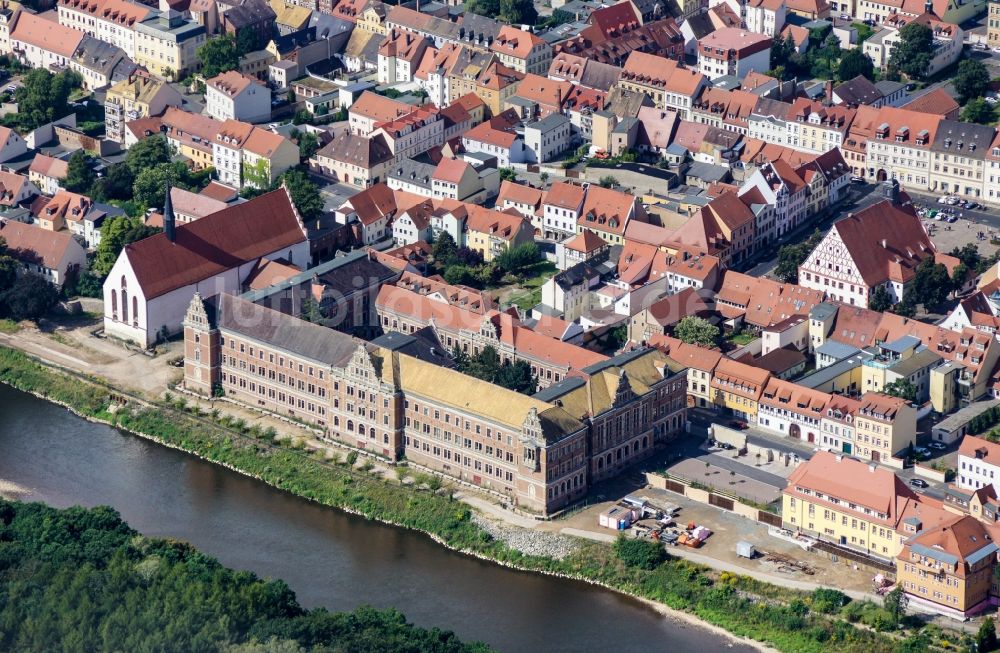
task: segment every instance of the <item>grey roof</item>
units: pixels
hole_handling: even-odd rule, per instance
[[[921,344],[920,339],[910,335],[905,335],[891,342],[885,342],[880,345],[881,348],[896,353],[902,353],[907,350],[915,348]]]
[[[971,566],[974,565],[981,560],[993,554],[1000,549],[995,543],[991,542],[991,543],[970,554],[965,557],[966,563]]]
[[[367,251],[358,249],[351,251],[319,265],[305,270],[277,284],[262,289],[249,291],[241,295],[242,299],[256,303],[284,290],[310,282],[315,278],[332,290],[340,292],[342,296],[358,289],[352,283],[353,279],[361,278],[366,280],[381,279],[390,279],[397,275],[396,271],[375,260],[370,259]]]
[[[565,290],[584,283],[589,279],[601,276],[599,272],[586,262],[580,262],[554,276],[553,281]]]
[[[821,302],[813,307],[809,315],[810,319],[819,320],[824,320],[836,314],[838,307],[832,303],[826,302]]]
[[[535,122],[524,125],[526,129],[538,130],[542,133],[546,133],[559,128],[570,122],[569,118],[559,113],[552,113],[544,118]]]
[[[431,181],[436,168],[436,165],[420,162],[413,159],[405,159],[392,165],[387,173],[387,177],[418,186],[425,189],[430,190],[432,185]]]
[[[729,168],[703,162],[696,161],[691,164],[686,173],[686,177],[694,177],[702,180],[706,182],[716,182],[724,180],[729,175]]]
[[[587,60],[582,74],[579,80],[581,85],[587,87],[608,92],[620,77],[622,69],[617,66],[593,60]]]
[[[942,550],[930,547],[917,543],[912,543],[910,546],[910,551],[951,565],[958,564],[958,557]]]
[[[875,83],[875,87],[885,96],[887,97],[897,92],[901,89],[905,88],[905,84],[890,80],[882,80]]]
[[[591,375],[612,367],[619,367],[650,353],[654,349],[647,347],[643,348],[639,348],[619,354],[616,356],[583,368],[584,373]]]
[[[853,346],[835,341],[831,339],[827,339],[825,343],[816,349],[816,353],[830,357],[836,360],[841,360],[849,357],[861,351],[861,350]]]
[[[112,79],[116,74],[125,78],[138,67],[126,54],[121,48],[89,36],[85,34],[71,60],[78,65]]]
[[[222,330],[238,333],[245,337],[262,342],[291,354],[334,367],[342,367],[347,364],[359,346],[363,346],[365,342],[329,328],[305,321],[232,295],[222,294],[208,301],[216,303],[217,326]]]
[[[222,14],[224,21],[237,29],[254,25],[256,23],[276,20],[276,14],[269,4],[263,0],[244,0],[242,3],[235,6]]]
[[[943,359],[931,349],[923,348],[909,357],[894,364],[888,370],[902,377],[908,378],[918,371],[936,365],[936,363]]]
[[[611,133],[627,133],[639,124],[639,119],[635,117],[625,117],[618,122],[613,129]]]
[[[309,21],[308,26],[315,29],[316,38],[333,38],[344,33],[350,33],[354,28],[354,23],[335,16],[317,11],[313,11]]]
[[[994,136],[995,128],[991,126],[948,120],[941,120],[931,147],[932,151],[954,154],[976,159],[984,159],[985,155],[989,149]]]
[[[205,33],[205,27],[197,23],[175,15],[171,15],[171,11],[163,13],[153,11],[145,20],[135,25],[135,31],[148,34],[163,38],[169,37],[173,42],[180,43]]]
[[[393,351],[399,352],[430,363],[444,367],[453,368],[455,363],[435,334],[433,327],[427,326],[411,334],[405,334],[395,331],[391,331],[372,340],[371,344]]]
[[[975,402],[962,408],[946,418],[937,423],[933,428],[934,431],[942,431],[948,433],[959,429],[981,414],[1000,404],[1000,398]]]
[[[586,384],[586,380],[582,377],[568,377],[563,380],[544,389],[533,395],[533,398],[545,402],[550,403],[559,397],[563,396],[569,392]]]
[[[783,120],[787,117],[792,106],[790,103],[763,97],[758,100],[756,105],[753,110],[752,115],[775,117]]]
[[[733,90],[737,90],[741,88],[742,84],[741,80],[737,77],[733,75],[724,75],[712,80],[712,84],[714,87],[732,91]]]
[[[834,90],[834,94],[844,103],[850,105],[869,105],[881,100],[884,96],[877,86],[865,77],[860,75],[839,85]]]
[[[868,352],[862,351],[856,355],[841,360],[831,365],[816,371],[796,381],[798,385],[812,389],[822,386],[832,381],[842,374],[852,369],[861,365],[863,361],[871,359],[874,355]],[[840,387],[835,390],[841,390]]]

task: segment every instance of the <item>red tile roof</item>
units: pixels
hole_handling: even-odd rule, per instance
[[[176,289],[210,278],[223,272],[271,253],[303,242],[306,238],[304,228],[285,190],[278,189],[191,223],[177,226],[174,243],[161,233],[128,245],[123,250],[131,265],[147,301]]]
[[[21,41],[45,51],[54,53],[67,59],[71,58],[76,51],[85,34],[81,31],[62,25],[37,15],[22,11],[19,15],[16,25],[10,36],[11,40]]]

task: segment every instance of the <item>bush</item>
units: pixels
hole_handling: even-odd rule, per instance
[[[347,454],[346,461],[349,466],[354,466],[358,459],[358,453],[355,451],[351,451]]]
[[[633,538],[627,538],[622,536],[614,543],[614,549],[617,556],[624,564],[630,567],[637,567],[641,569],[652,570],[667,559],[667,554],[662,544],[649,540]]]
[[[826,588],[818,588],[811,593],[812,605],[812,610],[828,614],[833,614],[839,611],[851,601],[850,597],[838,590]]]

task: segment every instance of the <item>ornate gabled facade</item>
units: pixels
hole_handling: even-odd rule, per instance
[[[587,426],[557,405],[510,391],[421,359],[312,324],[231,295],[219,295],[206,301],[196,294],[185,315],[185,389],[204,395],[223,396],[258,409],[292,417],[320,428],[325,439],[396,460],[404,456],[410,462],[485,489],[531,511],[547,514],[583,497],[588,487]]]

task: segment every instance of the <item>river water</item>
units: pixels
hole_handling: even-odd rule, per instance
[[[385,526],[319,506],[188,455],[79,418],[61,408],[0,384],[0,480],[26,487],[25,500],[39,500],[58,507],[108,505],[115,507],[130,525],[145,534],[185,540],[234,569],[249,569],[263,577],[285,579],[305,607],[323,606],[334,611],[351,610],[363,604],[398,609],[417,625],[454,630],[463,640],[482,640],[503,652],[656,651],[752,651],[751,647],[730,644],[708,631],[668,619],[638,601],[581,583],[514,571],[448,551],[420,534]]]

